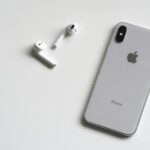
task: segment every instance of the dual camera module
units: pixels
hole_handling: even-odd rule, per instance
[[[123,42],[124,39],[127,31],[127,28],[124,26],[120,26],[118,30],[116,36],[116,40],[115,38],[116,42],[120,43]]]

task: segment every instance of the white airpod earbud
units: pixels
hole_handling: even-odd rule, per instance
[[[56,66],[55,60],[53,58],[46,56],[48,55],[44,52],[49,49],[48,48],[48,47],[46,43],[42,41],[37,41],[34,45],[34,49],[33,49],[35,56],[45,63],[48,67],[52,68]],[[61,33],[53,45],[52,48],[56,48],[60,45],[62,41],[65,36],[71,36],[75,34],[78,30],[78,26],[75,22],[74,24],[71,24],[66,27]]]
[[[36,57],[43,61],[48,67],[52,68],[56,66],[56,64],[54,60],[46,55],[44,52],[44,51],[48,49],[48,47],[46,43],[42,41],[37,41],[34,45],[34,46],[33,50],[35,55],[36,55]]]
[[[71,24],[66,27],[61,33],[52,46],[52,48],[56,48],[60,46],[59,45],[63,42],[62,41],[65,36],[71,36],[75,34],[78,30],[78,26],[75,22],[74,24]]]

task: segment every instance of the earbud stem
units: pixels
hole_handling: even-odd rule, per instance
[[[36,53],[36,57],[39,59],[45,64],[49,67],[52,68],[56,66],[56,64],[54,60],[51,59],[53,58],[50,58],[46,55],[42,52],[44,51],[40,51]]]
[[[60,34],[55,41],[52,46],[53,49],[57,48],[61,45],[62,41],[66,34],[66,27]]]

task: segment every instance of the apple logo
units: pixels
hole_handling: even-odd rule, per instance
[[[138,56],[136,51],[133,53],[129,53],[127,57],[128,62],[135,63],[136,63],[136,59]]]

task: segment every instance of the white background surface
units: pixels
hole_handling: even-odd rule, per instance
[[[81,119],[82,114],[88,99],[88,95],[94,80],[103,53],[105,49],[113,27],[119,22],[123,21],[135,24],[146,28],[150,28],[150,0],[123,0],[59,0],[0,0],[0,90],[0,150],[93,150],[107,149],[124,150],[131,149],[142,150],[150,150],[150,116],[150,101],[148,100],[136,134],[130,138],[121,138],[107,133],[100,130],[93,129],[82,124]],[[59,33],[62,28],[72,22],[77,22],[80,26],[80,32],[75,36],[71,38],[65,39],[60,49],[47,52],[57,58],[57,68],[50,70],[30,55],[32,45],[37,40],[44,40],[50,46]]]

